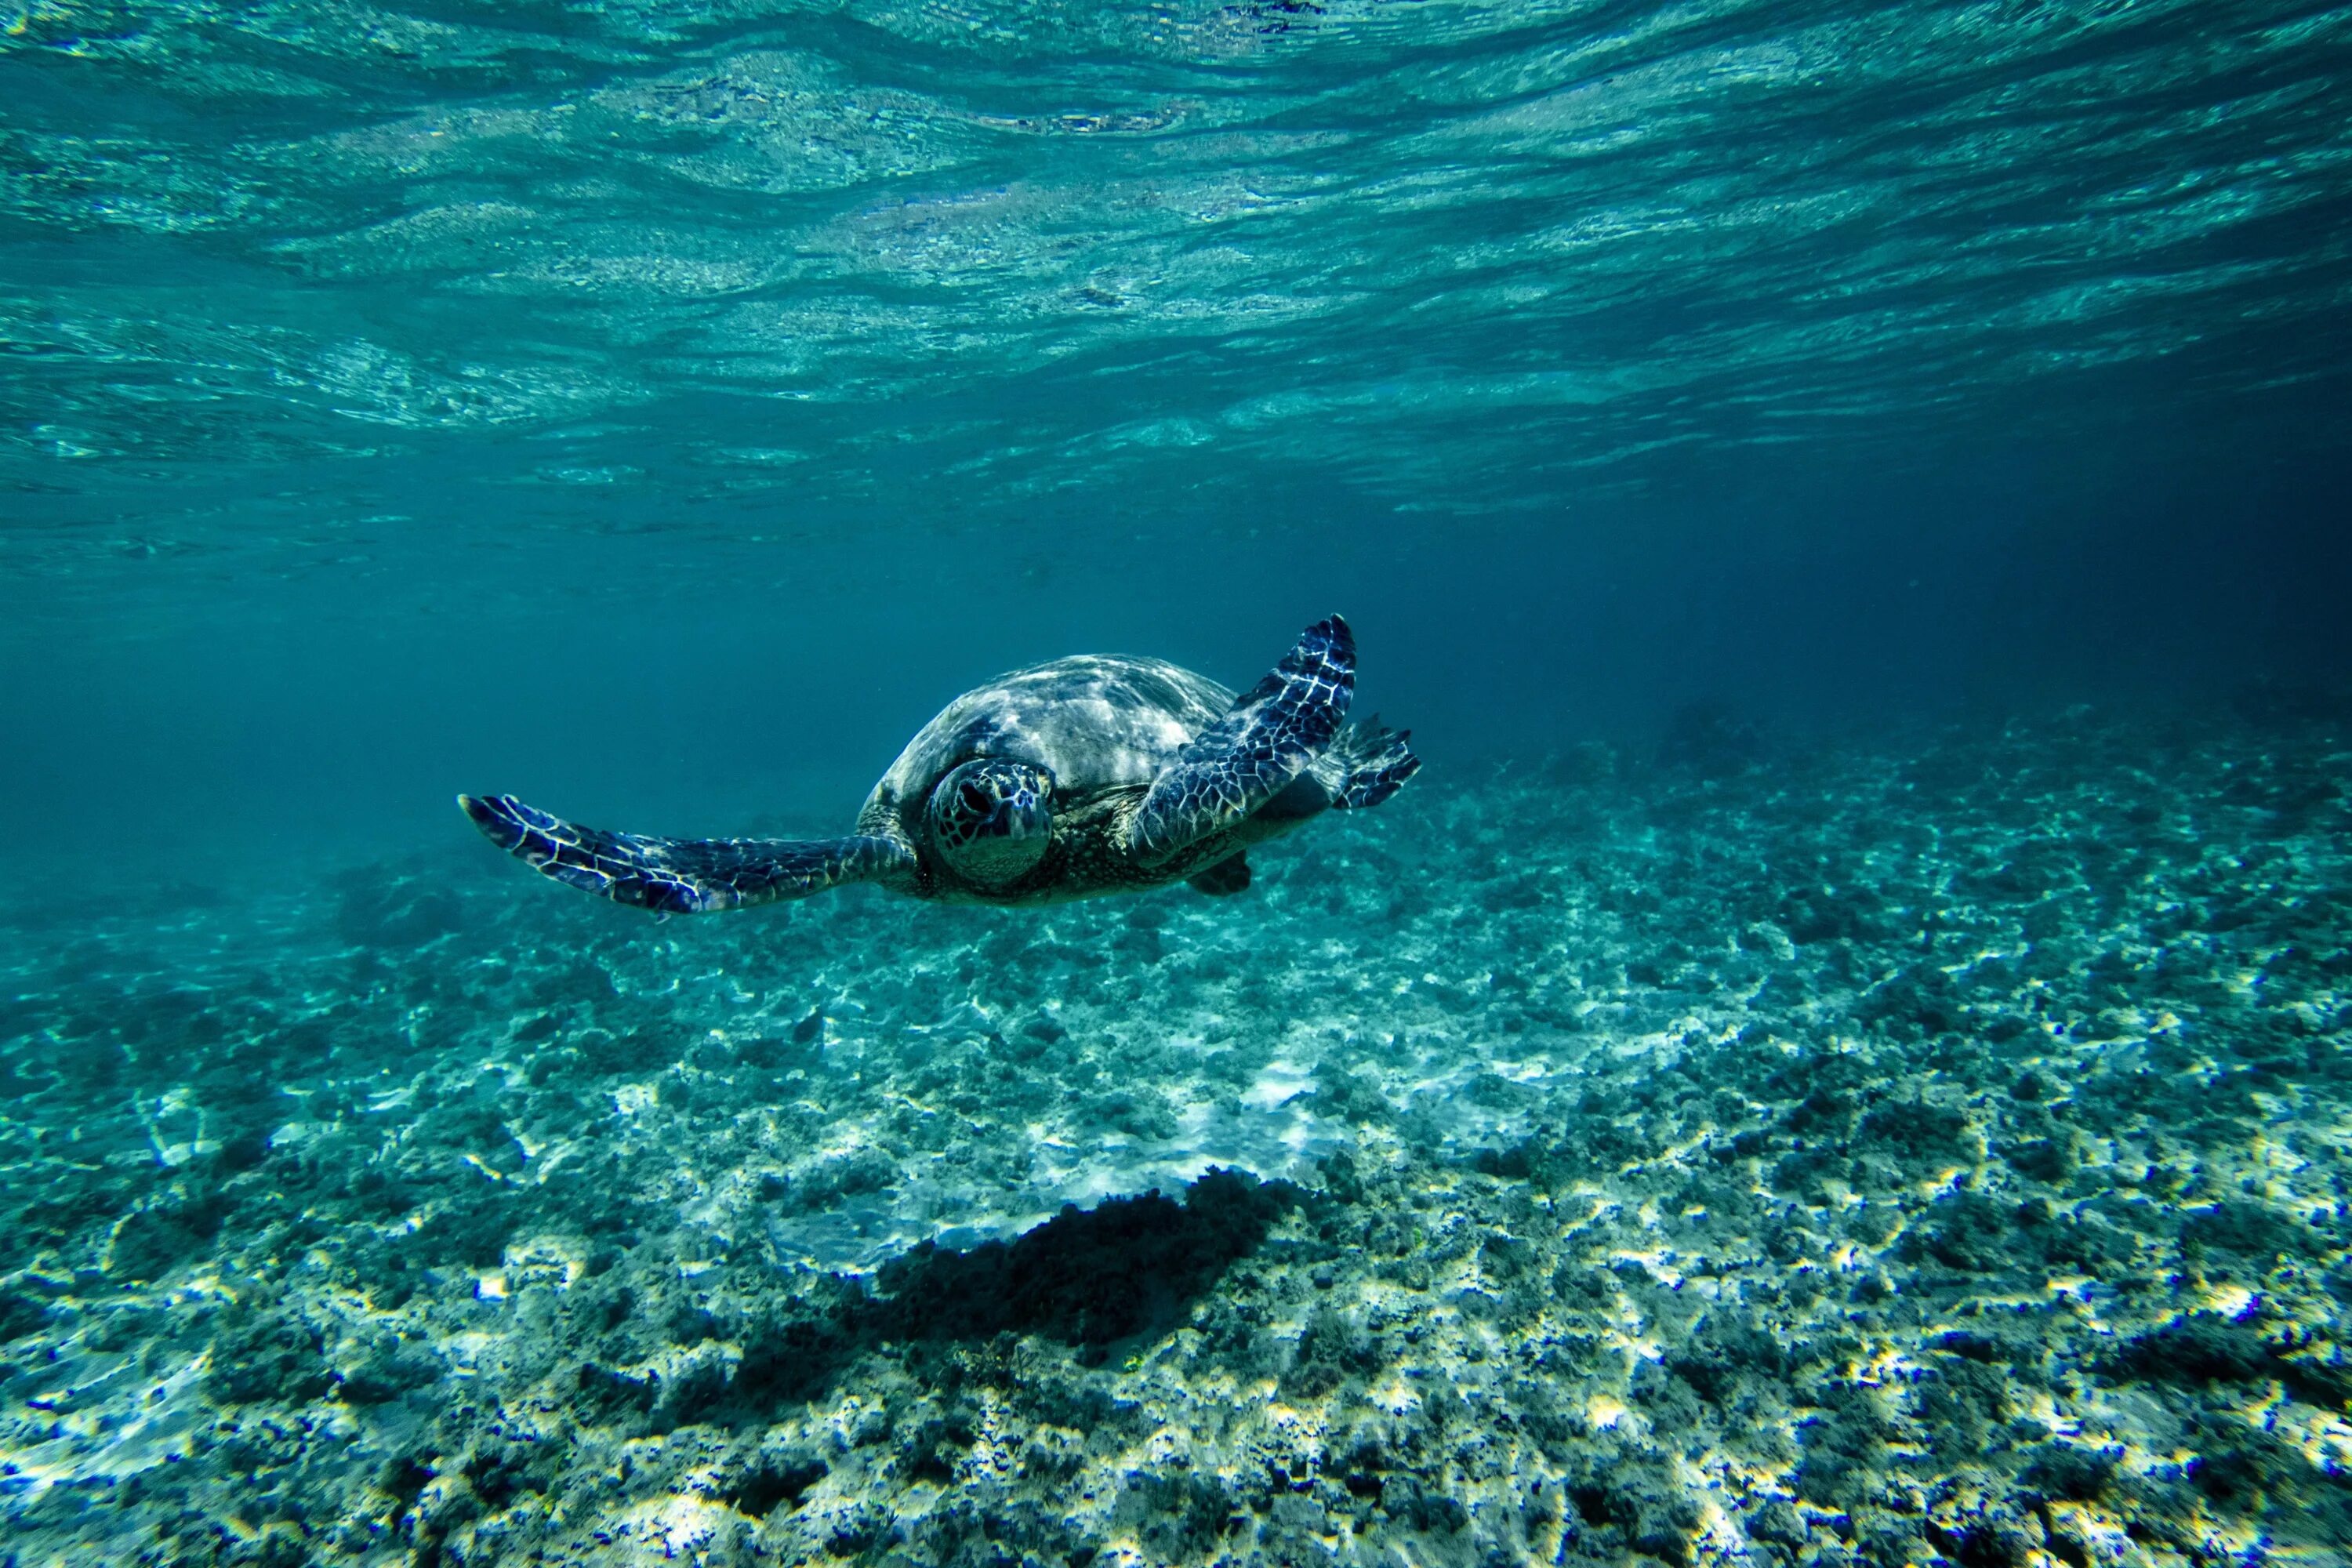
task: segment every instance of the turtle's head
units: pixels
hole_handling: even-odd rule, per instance
[[[1045,852],[1052,831],[1051,798],[1055,780],[1049,769],[1010,758],[986,758],[966,763],[946,773],[930,795],[926,811],[932,847],[957,875],[982,887],[1003,887],[1031,871]]]

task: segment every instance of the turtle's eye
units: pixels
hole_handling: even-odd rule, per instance
[[[975,782],[967,779],[961,787],[961,797],[965,808],[976,814],[986,814],[993,808],[994,803],[984,790]]]

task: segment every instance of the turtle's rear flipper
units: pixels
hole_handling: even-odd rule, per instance
[[[1223,715],[1195,736],[1158,776],[1136,816],[1129,839],[1133,853],[1147,865],[1162,861],[1188,845],[1233,825],[1282,791],[1337,735],[1352,698],[1355,668],[1353,637],[1342,617],[1334,616],[1306,629],[1291,652]]]
[[[1252,884],[1252,869],[1244,855],[1236,854],[1189,878],[1188,884],[1204,895],[1220,897],[1241,893]]]
[[[1422,761],[1409,749],[1410,731],[1390,731],[1376,716],[1348,727],[1333,748],[1344,768],[1339,787],[1332,794],[1331,805],[1335,808],[1367,808],[1382,804],[1419,771]]]
[[[678,840],[596,830],[563,821],[509,796],[459,796],[457,803],[488,839],[554,880],[625,903],[667,913],[699,913],[808,896],[840,883],[875,878],[912,864],[910,852],[885,838],[859,837],[818,840],[735,839]]]

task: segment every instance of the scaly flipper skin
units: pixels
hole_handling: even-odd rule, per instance
[[[1282,661],[1223,716],[1196,735],[1157,778],[1133,821],[1129,847],[1139,863],[1156,865],[1208,835],[1230,826],[1281,792],[1334,739],[1354,695],[1355,652],[1352,636],[1344,619],[1336,615],[1309,627]]]
[[[488,839],[554,880],[627,904],[666,913],[702,913],[805,897],[845,882],[880,879],[915,868],[912,852],[887,838],[861,836],[823,840],[740,839],[681,840],[609,832],[580,826],[529,806],[511,795],[459,796],[457,803]]]

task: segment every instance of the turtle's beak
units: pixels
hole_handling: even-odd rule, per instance
[[[1006,802],[1001,815],[1005,832],[1018,837],[1047,830],[1050,817],[1042,801],[1034,794],[1024,793]]]
[[[1041,774],[1020,780],[1001,797],[982,834],[987,837],[1024,838],[1050,832],[1050,777]]]

